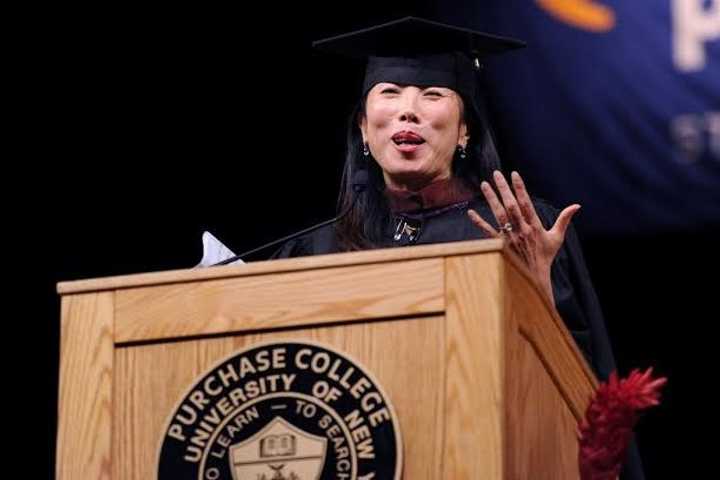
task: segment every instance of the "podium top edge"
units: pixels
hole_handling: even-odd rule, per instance
[[[195,268],[105,277],[71,281],[65,281],[57,283],[57,294],[64,295],[94,292],[168,284],[239,277],[272,273],[277,273],[326,268],[431,258],[483,253],[498,252],[506,248],[503,239],[486,239],[396,248],[391,248],[271,260],[245,264],[204,268]]]

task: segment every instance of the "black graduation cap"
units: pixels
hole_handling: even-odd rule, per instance
[[[525,43],[515,39],[494,35],[414,17],[407,17],[398,20],[317,41],[312,44],[318,50],[350,57],[367,59],[363,93],[367,93],[375,84],[382,82],[422,86],[434,86],[451,88],[469,100],[475,98],[477,81],[475,73],[480,67],[481,60],[488,56],[524,47]]]

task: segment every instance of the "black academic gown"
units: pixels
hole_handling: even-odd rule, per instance
[[[589,276],[576,232],[571,225],[568,229],[565,240],[552,265],[551,278],[556,307],[570,332],[596,374],[602,380],[606,380],[616,366],[600,306]],[[468,208],[472,208],[494,227],[498,224],[485,200],[478,196],[471,200],[442,207],[394,215],[393,224],[388,226],[385,239],[380,247],[395,247],[469,240],[485,238],[485,234],[470,221],[467,215]],[[334,226],[330,225],[286,243],[275,253],[274,258],[282,258],[334,253],[342,251],[335,236]],[[633,442],[621,476],[622,480],[644,480],[641,461]],[[533,200],[537,213],[546,228],[551,228],[560,212],[541,200]],[[413,235],[411,229],[403,229],[405,224],[417,229]],[[398,230],[406,232],[396,238]]]

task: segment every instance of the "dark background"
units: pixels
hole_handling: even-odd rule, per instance
[[[25,60],[34,67],[20,96],[27,106],[17,122],[33,131],[17,164],[23,173],[22,224],[32,260],[25,262],[33,334],[42,327],[43,349],[41,411],[45,413],[47,474],[53,476],[56,424],[59,329],[59,301],[54,289],[56,281],[190,267],[201,257],[201,232],[210,230],[235,251],[243,251],[334,215],[347,119],[360,86],[359,65],[329,60],[311,52],[311,40],[410,14],[434,18],[435,2],[357,3],[320,2],[222,10],[211,7],[147,6],[85,6],[35,12],[37,35],[26,35],[34,53]],[[692,231],[651,232],[631,237],[590,237],[580,231],[589,269],[605,312],[621,373],[650,366],[669,378],[662,405],[646,414],[637,431],[649,479],[701,471],[701,458],[710,456],[699,437],[716,402],[710,393],[716,314],[714,296],[720,235],[717,224]],[[497,132],[501,154],[511,150],[513,132]],[[517,165],[516,159],[504,157],[506,170]]]

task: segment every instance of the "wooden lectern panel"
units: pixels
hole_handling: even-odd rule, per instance
[[[443,478],[442,469],[444,346],[444,330],[442,317],[430,317],[384,321],[288,331],[241,335],[230,337],[170,342],[152,345],[124,346],[116,351],[116,377],[113,456],[124,460],[113,464],[113,478],[127,480],[156,478],[157,457],[167,420],[196,378],[223,358],[241,349],[261,342],[309,340],[329,345],[353,357],[367,368],[384,388],[397,412],[404,412],[399,417],[406,459],[413,459],[404,463],[404,479],[435,480]],[[156,412],[167,412],[164,417]]]
[[[442,259],[422,259],[396,264],[389,263],[284,273],[261,276],[250,276],[201,282],[174,284],[118,291],[117,296],[115,337],[117,342],[146,341],[153,339],[264,329],[393,316],[440,312],[444,311],[443,270]]]
[[[501,355],[503,328],[499,298],[502,279],[497,274],[502,258],[499,254],[456,257],[446,258],[446,286],[447,308],[446,319],[447,341],[446,351],[447,377],[445,415],[446,421],[444,454],[445,462],[443,479],[503,479],[502,461],[503,439],[502,410],[503,400]]]
[[[113,292],[89,293],[63,298],[61,317],[61,346],[59,408],[57,464],[58,480],[69,479],[110,479],[112,463],[110,426],[114,415],[112,399],[113,379]]]
[[[545,297],[525,279],[515,264],[504,263],[503,274],[506,282],[504,308],[506,373],[505,394],[506,441],[505,448],[505,479],[559,480],[575,480],[579,479],[578,462],[577,422],[582,418],[582,410],[577,406],[588,403],[593,384],[592,377],[580,359],[581,354],[571,339]],[[540,317],[544,320],[542,326],[537,323]]]
[[[511,363],[516,374],[508,383],[507,388],[506,432],[505,465],[505,479],[560,480],[577,480],[579,475],[578,466],[578,446],[575,436],[577,429],[577,422],[562,398],[548,373],[539,361],[536,351],[526,338],[519,336],[508,347],[507,361]]]

